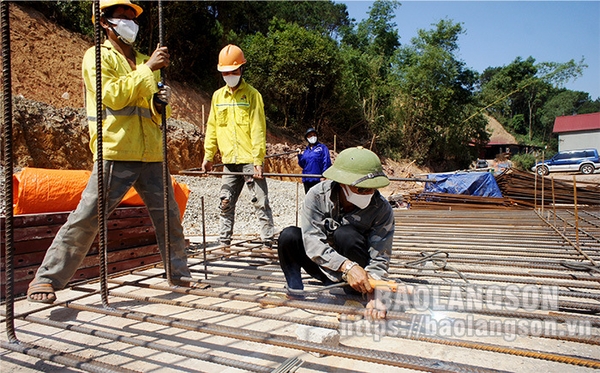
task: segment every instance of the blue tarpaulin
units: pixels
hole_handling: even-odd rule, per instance
[[[459,194],[477,196],[502,198],[502,193],[493,175],[488,172],[472,172],[468,173],[436,174],[427,175],[429,179],[434,179],[438,182],[426,182],[424,192]]]

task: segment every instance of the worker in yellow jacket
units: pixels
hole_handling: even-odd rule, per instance
[[[246,62],[243,52],[239,47],[231,44],[221,49],[217,68],[221,73],[226,85],[214,92],[206,130],[204,149],[205,153],[202,168],[205,172],[212,170],[214,157],[219,150],[221,155],[221,160],[224,165],[224,172],[243,173],[247,175],[232,174],[223,176],[220,194],[220,244],[230,245],[233,232],[236,204],[245,183],[250,189],[255,210],[260,223],[260,234],[262,241],[266,246],[271,247],[274,231],[272,212],[269,204],[267,183],[263,175],[263,166],[266,150],[266,124],[263,101],[260,93],[242,78],[243,69]]]
[[[167,47],[158,47],[149,57],[138,52],[132,47],[138,32],[137,19],[143,11],[141,7],[126,0],[100,0],[100,23],[108,38],[101,47],[103,123],[103,166],[105,185],[107,215],[111,214],[131,187],[135,188],[148,208],[155,229],[161,255],[165,259],[165,238],[164,195],[162,181],[162,115],[169,115],[171,90],[168,86],[159,87],[160,69],[169,65],[170,59]],[[42,263],[28,289],[28,300],[35,302],[52,303],[56,298],[54,291],[65,287],[84,259],[98,232],[98,198],[96,80],[95,48],[91,47],[84,55],[82,71],[86,92],[86,104],[90,136],[90,145],[95,161],[92,173],[76,210],[72,212],[64,226],[60,229],[48,250]],[[169,281],[172,285],[191,286],[184,278],[190,276],[185,249],[185,241],[178,207],[169,182],[169,230],[171,242],[171,277]]]
[[[104,113],[103,132],[103,158],[116,161],[162,162],[162,136],[161,132],[162,112],[166,111],[167,118],[171,113],[171,107],[155,100],[153,95],[159,92],[157,84],[160,80],[160,72],[157,66],[168,64],[169,58],[167,47],[158,48],[152,58],[131,49],[131,57],[125,57],[109,38],[102,46],[102,100]],[[95,89],[96,85],[95,47],[86,50],[82,63],[83,77],[86,89],[86,106],[90,135],[90,147],[96,161],[97,148],[96,97]],[[170,87],[161,87],[165,93]]]

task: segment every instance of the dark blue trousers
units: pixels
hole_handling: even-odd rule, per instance
[[[306,254],[302,238],[302,232],[299,227],[291,226],[286,228],[280,233],[278,241],[278,252],[280,264],[285,276],[288,288],[292,289],[303,290],[301,274],[302,267],[310,276],[328,285],[333,283],[321,269],[320,266],[313,262]],[[370,259],[368,249],[369,249],[368,240],[352,226],[346,225],[336,229],[333,236],[333,248],[343,256],[357,263],[363,268],[367,266]]]

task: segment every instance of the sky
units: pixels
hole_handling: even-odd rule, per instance
[[[465,32],[459,36],[457,58],[465,63],[468,68],[482,73],[486,68],[506,66],[519,57],[524,60],[531,56],[535,59],[536,63],[547,62],[565,63],[571,60],[578,62],[583,58],[588,67],[584,71],[582,76],[565,84],[565,88],[589,93],[593,100],[600,98],[600,1],[399,1],[401,5],[396,10],[393,21],[397,26],[401,44],[409,44],[419,29],[432,30],[441,19],[448,19],[461,24]],[[336,1],[346,4],[350,18],[354,18],[357,23],[366,18],[373,1],[348,0]]]

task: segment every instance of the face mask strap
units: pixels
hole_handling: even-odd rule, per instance
[[[370,173],[358,179],[351,184],[349,185],[354,186],[366,180],[372,179],[376,177],[382,176],[386,176],[384,172],[382,171],[374,173]]]
[[[109,26],[113,32],[114,32],[118,39],[127,44],[129,44],[128,42],[123,39],[121,35],[117,32],[113,24],[109,21],[108,22]]]

